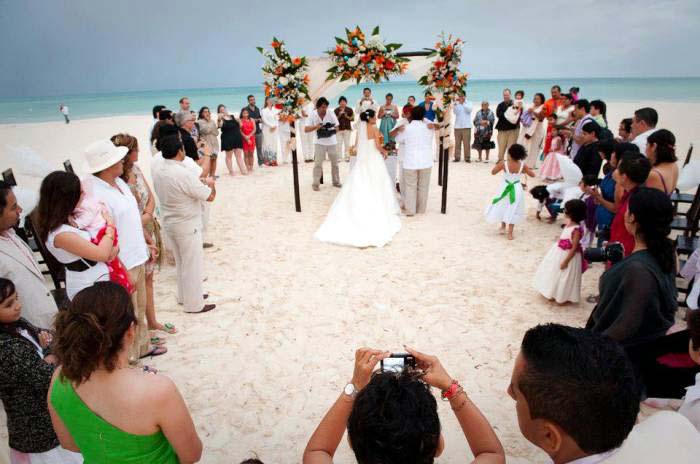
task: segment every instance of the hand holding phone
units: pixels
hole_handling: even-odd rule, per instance
[[[398,372],[402,371],[407,367],[412,368],[416,368],[416,360],[414,356],[410,354],[406,353],[392,353],[387,357],[380,361],[380,370],[384,372],[387,371],[393,371]]]
[[[377,364],[379,362],[386,358],[391,353],[384,351],[367,348],[359,348],[355,354],[355,365],[352,379],[352,383],[357,390],[363,389],[369,382],[371,375]]]
[[[416,366],[424,371],[423,380],[430,385],[444,391],[450,388],[453,379],[446,371],[436,356],[428,355],[417,351],[407,347],[405,347],[408,353],[412,355],[416,361]]]

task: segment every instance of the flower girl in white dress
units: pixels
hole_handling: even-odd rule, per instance
[[[586,217],[587,206],[583,200],[574,199],[565,203],[564,210],[567,221],[558,241],[552,246],[537,270],[534,279],[534,287],[546,298],[561,304],[569,302],[576,303],[580,302],[581,276],[587,264],[582,255],[581,240],[584,228],[582,224]]]
[[[505,231],[507,225],[508,240],[512,240],[514,225],[522,222],[525,216],[525,195],[520,180],[523,174],[531,177],[535,176],[535,172],[522,161],[528,156],[525,149],[521,144],[514,144],[509,147],[507,159],[498,162],[492,170],[492,176],[502,171],[504,172],[504,180],[500,192],[491,202],[486,211],[486,220],[490,223],[501,223],[501,232]]]

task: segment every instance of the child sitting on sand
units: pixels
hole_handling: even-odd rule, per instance
[[[88,232],[91,238],[91,242],[98,245],[107,231],[107,220],[108,214],[106,205],[97,199],[92,192],[92,185],[88,182],[82,182],[83,197],[74,211],[71,219],[74,225],[79,229]],[[131,294],[134,290],[127,271],[120,260],[117,255],[112,261],[106,263],[109,273],[110,281],[114,282],[122,286]],[[114,245],[118,246],[118,236],[115,228]]]
[[[564,304],[568,302],[578,303],[580,300],[581,276],[586,263],[582,255],[581,240],[584,233],[582,223],[586,217],[586,204],[583,200],[574,199],[565,203],[564,210],[567,220],[566,224],[558,240],[550,249],[537,270],[534,279],[534,286],[545,298],[555,301],[560,304]]]
[[[536,177],[534,171],[523,163],[528,154],[521,144],[514,144],[509,147],[507,159],[498,162],[492,170],[492,176],[503,171],[504,176],[501,193],[492,200],[485,213],[488,223],[501,223],[501,233],[505,232],[507,224],[507,232],[508,240],[513,240],[513,233],[514,225],[522,222],[525,216],[525,204],[524,191],[520,181],[522,174],[532,177]]]

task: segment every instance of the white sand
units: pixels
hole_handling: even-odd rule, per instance
[[[545,456],[520,435],[513,403],[506,393],[512,367],[524,330],[539,323],[551,321],[580,326],[585,323],[592,305],[561,307],[543,300],[531,287],[531,278],[541,258],[559,234],[558,227],[535,221],[532,198],[527,222],[515,228],[516,241],[509,242],[483,220],[483,210],[500,185],[500,177],[490,176],[491,165],[450,163],[448,215],[440,215],[440,197],[434,169],[428,214],[403,220],[403,228],[388,247],[362,250],[320,244],[311,238],[338,191],[326,184],[319,193],[311,190],[311,164],[301,164],[302,214],[294,213],[290,166],[258,170],[253,177],[222,177],[218,183],[219,195],[212,209],[210,238],[217,246],[205,252],[210,300],[218,304],[216,311],[203,315],[184,315],[174,299],[175,268],[165,266],[157,278],[157,310],[161,321],[175,322],[181,333],[168,337],[169,354],[148,362],[174,379],[188,403],[205,446],[203,463],[237,463],[254,451],[267,463],[298,462],[307,440],[352,373],[354,348],[368,346],[397,351],[405,344],[439,356],[452,376],[458,379],[493,424],[513,463],[544,462]],[[144,148],[149,117],[117,117],[80,121],[0,126],[0,168],[7,168],[7,146],[26,144],[58,166],[69,156],[77,166],[81,149],[92,141],[124,130],[138,136]],[[700,123],[700,104],[653,102],[661,116],[661,125],[676,133],[681,157]],[[464,462],[470,454],[455,417],[446,404],[438,402],[447,445],[440,463]],[[609,112],[615,131],[619,120],[645,103],[611,103]],[[596,292],[599,266],[584,275],[582,297]],[[354,463],[347,444],[342,443],[335,462]],[[147,170],[150,154],[145,148],[140,164]],[[347,175],[347,164],[342,164],[341,181]],[[19,177],[18,182],[31,185],[31,180]]]

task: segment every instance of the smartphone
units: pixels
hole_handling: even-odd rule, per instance
[[[415,359],[412,355],[405,353],[391,353],[390,356],[380,361],[380,367],[381,371],[401,371],[407,367],[415,368]]]

